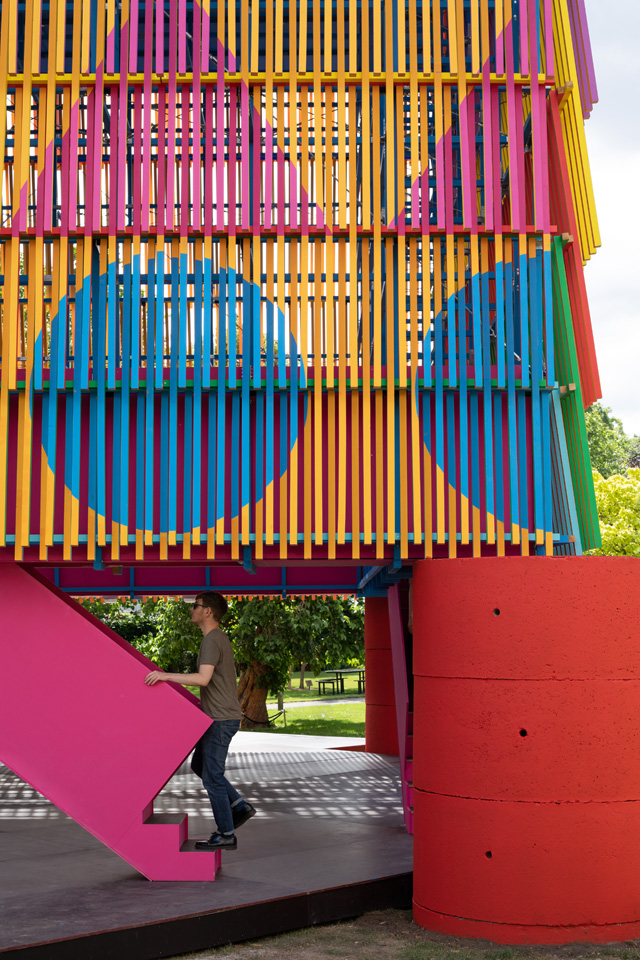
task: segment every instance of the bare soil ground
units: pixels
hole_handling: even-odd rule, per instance
[[[640,960],[640,941],[594,945],[580,943],[554,947],[506,947],[488,942],[445,936],[423,930],[413,922],[410,911],[390,910],[370,913],[351,921],[304,929],[275,937],[183,955],[182,960],[286,960],[402,960]]]

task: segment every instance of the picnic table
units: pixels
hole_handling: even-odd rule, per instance
[[[348,674],[358,674],[358,693],[364,692],[365,688],[365,668],[345,668],[347,669],[329,670],[326,672],[329,674],[334,674],[336,686],[339,692],[344,693],[344,676]]]

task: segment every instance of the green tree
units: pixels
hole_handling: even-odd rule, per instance
[[[244,714],[243,727],[250,729],[267,721],[266,699],[268,694],[278,695],[287,687],[291,667],[304,662],[315,672],[344,663],[361,663],[364,656],[364,610],[362,601],[341,596],[315,597],[258,597],[247,599],[228,598],[229,611],[221,625],[233,642],[236,665],[239,670],[238,697]],[[165,671],[183,673],[194,672],[202,634],[191,622],[191,607],[180,598],[162,598],[158,600],[105,602],[98,599],[84,600],[83,605]]]
[[[630,438],[625,434],[622,423],[619,419],[613,416],[611,409],[598,402],[588,408],[585,413],[587,436],[592,468],[606,479],[612,475],[625,473],[629,466],[640,465],[629,461],[633,454],[636,458],[640,453],[640,438]]]
[[[198,628],[191,623],[191,607],[180,598],[167,597],[158,599],[148,599],[141,603],[137,601],[119,600],[110,603],[97,599],[84,600],[82,605],[166,672],[195,672],[197,656],[202,636]]]
[[[231,632],[237,665],[241,671],[238,689],[239,700],[244,714],[243,728],[247,729],[267,721],[266,697],[268,693],[276,695],[282,692],[288,684],[290,666],[305,663],[315,672],[347,661],[360,662],[364,654],[364,615],[362,602],[349,597],[327,597],[255,598],[231,601]]]
[[[630,468],[626,475],[615,475],[605,478],[594,471],[594,483],[603,545],[590,553],[594,555],[627,556],[640,556],[640,468]]]

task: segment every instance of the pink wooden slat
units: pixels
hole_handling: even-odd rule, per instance
[[[236,220],[237,216],[236,205],[236,177],[237,155],[237,85],[231,85],[229,94],[230,100],[229,146],[228,183],[229,223],[229,236],[235,236],[236,232]]]
[[[160,74],[164,72],[165,68],[164,64],[165,60],[164,41],[164,7],[163,0],[157,0],[155,9],[156,17],[156,73]]]
[[[120,111],[118,117],[118,135],[119,149],[118,153],[117,216],[117,225],[119,230],[123,230],[125,226],[126,186],[127,132],[128,90],[128,78],[126,67],[128,60],[128,32],[126,23],[121,30],[121,68],[119,90]],[[140,194],[136,194],[136,201]],[[138,204],[134,202],[134,206]]]
[[[521,0],[519,7],[520,17],[520,72],[522,76],[526,76],[529,72],[529,28],[527,4],[526,0]]]
[[[225,172],[224,164],[225,150],[225,134],[226,130],[225,113],[225,83],[224,62],[225,58],[223,45],[218,38],[217,56],[216,107],[216,225],[218,230],[224,230]]]
[[[138,36],[139,26],[139,0],[131,0],[129,18],[128,69],[129,73],[133,74],[137,73]],[[125,72],[124,65],[127,61],[121,53],[121,72]],[[148,3],[146,5],[152,8],[152,4]]]
[[[144,105],[142,115],[140,111],[142,107],[139,95],[135,100],[135,118],[136,130],[140,131],[142,135],[141,155],[142,171],[141,200],[141,229],[147,232],[150,227],[150,217],[151,155],[152,148],[151,139],[152,118],[151,113],[152,89],[152,49],[145,49],[144,74],[144,83],[143,87]],[[152,29],[152,16],[148,15],[144,34],[149,35]],[[156,212],[156,224],[159,223],[162,212],[159,206]],[[134,202],[134,222],[136,222],[138,204]],[[136,86],[136,94],[141,89]],[[134,197],[139,196],[134,190]]]
[[[118,183],[119,165],[119,158],[118,154],[120,141],[117,122],[112,122],[118,117],[119,99],[118,85],[110,85],[111,101],[111,112],[112,118],[109,157],[109,183],[108,216],[109,236],[115,236],[118,224],[118,196],[120,192]]]
[[[187,23],[186,0],[178,0],[178,72],[182,74],[186,73],[186,45]]]
[[[492,138],[493,154],[493,209],[494,221],[493,228],[496,233],[502,232],[503,219],[502,206],[501,165],[500,140],[500,92],[498,86],[491,86],[491,108],[493,124],[489,131]],[[485,137],[488,131],[485,127]]]
[[[490,76],[490,64],[488,56],[482,67],[482,104],[483,126],[483,152],[485,195],[485,225],[491,232],[494,228],[494,200],[493,193],[494,189],[500,190],[499,179],[494,186],[493,173],[493,153],[492,149],[493,131],[493,124],[498,122],[500,117],[492,112],[492,98]]]
[[[104,101],[104,76],[103,61],[98,64],[96,72],[94,111],[94,120],[93,139],[94,143],[93,166],[91,173],[93,180],[93,208],[91,217],[93,231],[99,231],[101,226],[101,181],[102,159],[102,105]]]
[[[241,202],[242,227],[245,230],[249,229],[249,197],[250,193],[249,186],[249,125],[250,121],[249,112],[249,92],[247,84],[243,82],[241,86]]]
[[[167,129],[166,125],[167,121],[166,117],[167,95],[166,86],[160,85],[158,93],[158,107],[159,119],[157,135],[158,145],[158,168],[157,172],[158,194],[157,201],[158,205],[157,224],[157,233],[164,235],[164,226],[169,220],[169,213],[165,208],[167,203],[166,152]]]
[[[201,33],[201,4],[195,0],[193,10],[193,109],[192,116],[193,138],[193,164],[194,168],[192,222],[194,230],[200,229],[201,223],[201,184],[200,171],[202,167],[201,126],[201,66],[200,55]]]
[[[190,174],[189,151],[190,113],[189,107],[190,85],[184,84],[181,87],[181,148],[180,152],[181,162],[180,221],[180,236],[187,237],[189,224],[189,186]]]
[[[150,169],[148,141],[145,140],[143,153],[142,128],[142,89],[138,85],[134,89],[134,124],[133,165],[133,230],[134,236],[141,236],[142,219],[146,217],[147,229],[149,220],[149,175]],[[146,201],[145,198],[145,185],[146,187]],[[142,198],[140,203],[138,198]]]
[[[208,84],[205,88],[205,142],[204,195],[204,226],[207,236],[211,236],[213,223],[213,211],[212,179],[214,166],[213,157],[213,140],[214,88]]]

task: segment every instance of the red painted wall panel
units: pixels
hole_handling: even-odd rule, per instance
[[[436,795],[420,790],[415,792],[415,863],[429,864],[429,869],[414,871],[414,899],[436,912],[497,923],[548,926],[631,922],[640,919],[640,803],[505,803]],[[418,829],[418,823],[433,825],[428,829]]]
[[[443,561],[427,561],[415,565],[414,590],[414,671],[417,675],[443,677],[616,679],[640,678],[640,641],[638,637],[640,590],[637,559],[604,557],[566,558],[512,557]],[[423,617],[416,618],[416,607],[423,611]],[[611,632],[615,622],[615,639]]]
[[[372,752],[390,755],[399,755],[394,685],[388,607],[387,598],[365,598],[365,664],[366,686],[365,690],[366,708],[365,738],[367,752]]]
[[[640,935],[640,661],[640,560],[629,558],[533,558],[424,562],[414,567],[414,743],[415,829],[414,900],[416,920],[427,927],[458,935],[487,937],[505,943],[544,943],[623,939]]]
[[[640,681],[511,681],[416,678],[415,694],[430,728],[438,734],[422,739],[415,758],[414,776],[425,790],[458,796],[540,801],[579,801],[583,799],[624,801],[640,797]]]

